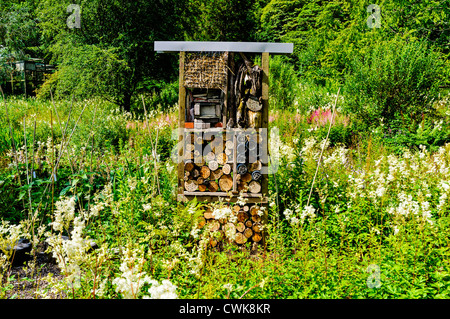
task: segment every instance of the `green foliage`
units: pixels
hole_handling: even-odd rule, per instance
[[[432,113],[432,103],[436,99],[440,82],[441,68],[439,61],[439,54],[422,42],[407,42],[403,40],[392,40],[376,44],[363,56],[355,57],[350,74],[346,77],[345,93],[347,98],[346,105],[347,112],[370,126],[378,126],[381,118],[388,122],[401,115],[407,115],[417,122],[422,115]]]
[[[143,84],[141,89],[143,92],[150,91],[150,92],[145,99],[146,107],[150,110],[159,110],[165,112],[169,110],[173,106],[178,103],[178,92],[179,86],[178,81],[179,80],[168,83],[164,82],[159,82],[155,83],[152,80],[151,83],[147,83]],[[141,111],[143,109],[141,105],[140,107]]]
[[[300,84],[298,78],[292,66],[284,61],[282,57],[276,56],[270,60],[270,71],[269,75],[270,89],[270,105],[277,109],[293,109],[295,100],[298,94]]]
[[[39,47],[40,43],[40,35],[36,18],[34,11],[34,4],[27,2],[17,2],[19,3],[0,4],[0,60],[0,64],[5,61],[5,57],[9,54],[16,59],[22,59],[26,57],[35,57],[37,55],[42,53]]]
[[[184,2],[176,1],[142,1],[138,3],[123,1],[84,1],[80,4],[82,8],[81,17],[81,29],[69,29],[65,24],[67,18],[66,9],[68,2],[56,0],[45,0],[40,3],[39,14],[41,21],[41,27],[46,47],[53,57],[52,61],[60,65],[59,72],[55,75],[58,81],[53,80],[57,86],[57,92],[62,96],[67,96],[74,92],[81,97],[96,95],[112,101],[129,111],[135,100],[138,86],[141,82],[150,77],[154,80],[164,81],[173,80],[176,60],[173,55],[163,54],[157,54],[153,49],[153,41],[158,40],[169,40],[177,38],[180,34],[181,22],[179,18],[181,14]]]
[[[301,76],[318,84],[335,86],[342,83],[355,54],[363,55],[376,43],[399,37],[405,40],[413,41],[420,40],[433,44],[437,50],[442,52],[445,57],[449,52],[448,47],[445,43],[450,31],[444,26],[448,24],[450,12],[445,2],[439,1],[412,2],[384,1],[378,4],[381,10],[381,28],[370,28],[367,24],[370,14],[367,9],[371,2],[356,0],[324,1],[317,0],[311,1],[296,0],[294,1],[272,0],[263,8],[261,16],[261,24],[258,32],[264,41],[294,42],[294,54],[290,58]]]
[[[212,2],[207,0],[188,0],[187,15],[181,18],[186,20],[185,32],[185,36],[188,40],[203,41],[255,41],[257,36],[256,31],[258,9],[260,1],[250,0],[221,0]]]

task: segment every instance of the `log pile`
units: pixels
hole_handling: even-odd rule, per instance
[[[229,132],[222,135],[205,134],[200,133],[188,132],[185,139],[184,174],[184,189],[188,192],[208,192],[213,193],[234,191],[255,194],[260,194],[262,187],[261,185],[263,177],[261,173],[262,164],[258,157],[251,154],[252,152],[257,153],[258,147],[262,141],[257,134],[241,134],[239,133],[235,136]]]
[[[197,134],[190,131],[185,138],[184,177],[184,187],[187,192],[210,192],[214,193],[219,191],[226,192],[231,191],[233,186],[232,167],[232,156],[227,155],[226,150],[233,147],[233,142],[217,135]]]
[[[209,242],[212,247],[216,247],[221,241],[225,240],[229,242],[233,242],[239,245],[249,242],[258,243],[262,243],[263,235],[262,213],[261,208],[257,205],[246,204],[242,206],[235,204],[230,205],[235,222],[230,222],[229,219],[215,219],[212,208],[206,208],[204,215],[200,218],[199,225],[202,223],[202,228],[205,224],[209,226],[210,238]]]

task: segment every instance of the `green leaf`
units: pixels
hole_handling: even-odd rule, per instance
[[[65,195],[72,187],[73,186],[69,186],[65,187],[65,188],[61,190],[60,195],[61,196]]]

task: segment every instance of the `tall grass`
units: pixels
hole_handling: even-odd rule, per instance
[[[176,200],[176,168],[169,156],[175,143],[171,133],[176,124],[177,112],[154,112],[146,118],[115,112],[113,106],[100,101],[62,102],[10,99],[8,103],[18,151],[18,168],[13,165],[14,159],[9,145],[2,153],[0,175],[1,207],[0,248],[4,252],[21,237],[28,238],[35,244],[46,242],[48,252],[55,260],[65,280],[60,281],[48,276],[35,281],[34,297],[39,298],[63,297],[68,298],[400,298],[447,298],[450,292],[448,255],[449,207],[449,177],[450,145],[445,145],[432,152],[424,148],[395,156],[378,138],[355,138],[349,147],[341,143],[328,143],[313,189],[310,206],[306,207],[309,191],[324,138],[319,125],[308,121],[307,113],[285,110],[272,112],[270,125],[279,127],[281,140],[271,140],[271,146],[280,149],[280,168],[269,180],[268,244],[254,252],[250,246],[224,243],[222,251],[208,245],[209,233],[206,227],[199,229],[197,219],[203,212],[201,203],[180,204]],[[4,298],[12,297],[10,272],[11,266],[6,259],[1,258],[2,282],[0,293]],[[25,186],[26,176],[34,160],[36,176]],[[54,180],[50,177],[59,155],[61,159]],[[28,146],[24,148],[23,129],[19,125],[24,120]],[[91,251],[88,240],[94,240],[100,248]],[[369,272],[374,266],[379,268],[380,275]],[[347,123],[342,115],[336,122]],[[27,195],[31,194],[31,211]],[[2,128],[7,124],[2,116]],[[33,125],[36,119],[36,135]]]

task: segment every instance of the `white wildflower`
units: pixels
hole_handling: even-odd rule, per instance
[[[147,290],[150,294],[150,298],[148,296],[144,296],[143,299],[173,299],[177,299],[178,297],[176,293],[177,286],[176,286],[169,281],[170,280],[164,279],[166,280],[162,280],[161,284],[158,284],[158,282],[154,280],[149,281],[153,285]]]

